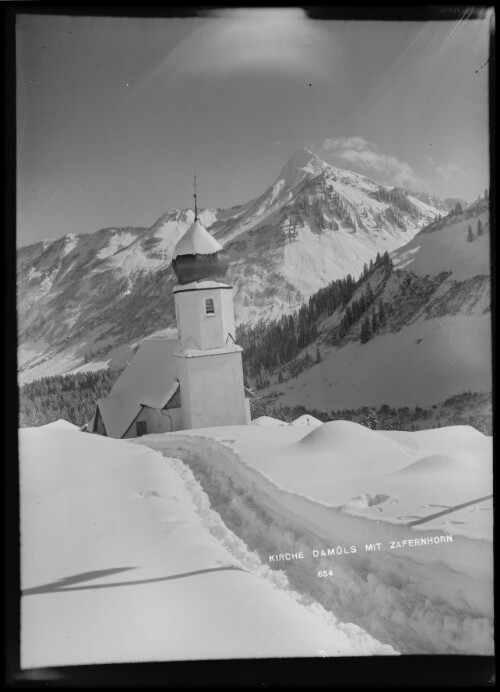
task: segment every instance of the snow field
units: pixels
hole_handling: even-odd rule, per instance
[[[285,383],[271,385],[278,396],[273,404],[277,406],[295,406],[300,405],[325,411],[341,408],[358,408],[362,406],[379,406],[389,402],[393,406],[430,406],[462,391],[491,391],[491,314],[463,315],[426,319],[421,319],[396,333],[377,334],[366,344],[355,342],[323,353],[323,360]]]
[[[122,662],[261,657],[362,655],[395,653],[393,649],[376,641],[358,627],[340,625],[321,606],[291,591],[285,579],[265,568],[218,519],[189,470],[177,460],[167,459],[143,446],[79,432],[60,421],[50,426],[20,430],[21,532],[21,664],[23,668]]]
[[[472,521],[474,508],[465,511],[466,525],[450,533],[449,515],[411,530],[407,514],[416,508],[425,516],[438,511],[428,494],[433,481],[415,486],[409,476],[427,476],[426,464],[418,465],[419,453],[432,464],[431,450],[447,444],[457,432],[456,447],[477,445],[475,458],[486,454],[483,443],[488,441],[478,433],[475,444],[467,430],[432,431],[395,436],[368,432],[364,444],[367,460],[364,473],[360,462],[328,470],[321,445],[329,436],[352,445],[356,424],[341,422],[308,429],[303,426],[236,426],[141,438],[140,443],[181,458],[196,475],[224,523],[270,566],[286,574],[292,588],[315,599],[344,622],[352,622],[366,629],[371,635],[405,653],[491,654],[493,650],[492,552],[489,540],[474,540],[463,535]],[[457,460],[447,477],[440,487],[441,508],[451,506],[460,496],[472,499],[471,476],[457,474],[465,460]],[[452,535],[452,542],[390,550],[391,542]],[[343,493],[344,505],[335,506],[324,501],[332,486],[332,474],[339,487],[332,496],[337,502]],[[271,563],[268,556],[302,552],[305,558]],[[303,465],[301,469],[290,450],[301,445]],[[365,544],[382,543],[381,551],[365,551]],[[482,475],[492,474],[487,462],[482,465]],[[334,548],[331,556],[321,556],[321,549]],[[308,489],[307,496],[299,488],[301,478]],[[413,474],[399,472],[416,464]],[[362,492],[378,483],[377,492]],[[404,514],[397,524],[394,509]],[[393,480],[388,492],[380,491]],[[392,444],[393,458],[386,456]],[[318,577],[318,573],[327,571],[328,577]],[[387,515],[376,511],[388,507]],[[491,518],[491,510],[482,513]],[[448,486],[448,496],[441,495]],[[357,514],[366,510],[367,516]]]
[[[396,250],[392,256],[395,267],[408,269],[419,275],[436,275],[443,271],[452,271],[452,280],[462,281],[478,275],[490,276],[491,267],[489,225],[489,208],[471,219],[463,218],[430,233],[421,233],[415,236],[410,242]],[[467,242],[467,231],[470,224],[475,237],[474,242]],[[484,231],[483,236],[477,236],[477,222],[480,218]]]

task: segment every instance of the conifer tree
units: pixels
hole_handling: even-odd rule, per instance
[[[379,300],[378,318],[378,322],[381,327],[385,326],[387,322],[385,307],[382,299]]]
[[[479,412],[477,412],[474,418],[473,426],[480,432],[486,435],[488,434],[488,429],[485,421],[483,415]]]
[[[377,331],[379,326],[378,323],[377,313],[378,312],[374,311],[372,316],[371,329],[373,335],[376,331]]]
[[[366,305],[368,306],[373,302],[374,298],[374,296],[372,288],[370,283],[368,283],[365,291],[366,299]]]
[[[360,336],[360,340],[363,344],[367,342],[371,337],[371,331],[370,324],[368,318],[369,317],[365,317],[362,324]]]
[[[477,226],[477,235],[479,236],[483,235],[483,228],[481,220],[482,219],[478,219]]]
[[[377,416],[376,412],[374,408],[369,408],[365,414],[360,421],[362,425],[372,430],[376,430],[380,429],[380,423]]]
[[[389,418],[386,424],[386,430],[402,430],[403,422],[400,415],[395,411],[393,415]]]
[[[353,311],[352,307],[349,304],[346,308],[344,317],[345,315],[346,329],[348,330],[349,328],[352,324],[354,320]]]
[[[264,386],[269,386],[270,384],[269,374],[266,368],[263,368],[263,378]]]

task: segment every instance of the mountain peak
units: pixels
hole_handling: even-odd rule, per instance
[[[304,147],[296,151],[287,162],[279,174],[278,179],[285,179],[297,175],[297,171],[304,170],[314,175],[319,175],[328,165],[323,161],[313,152],[308,148]]]

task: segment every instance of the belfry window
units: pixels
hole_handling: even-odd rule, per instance
[[[215,315],[215,312],[214,301],[212,298],[208,298],[205,302],[205,307],[207,316],[208,315]]]

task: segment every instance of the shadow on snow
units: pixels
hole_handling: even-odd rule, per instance
[[[126,581],[92,585],[68,587],[68,585],[90,580],[137,568],[133,567],[116,568],[86,572],[45,584],[40,586],[27,589],[21,592],[23,596],[40,594],[99,589],[127,586],[138,585],[173,580],[212,572],[232,570],[248,571],[234,565],[209,568],[173,575],[139,580]]]

